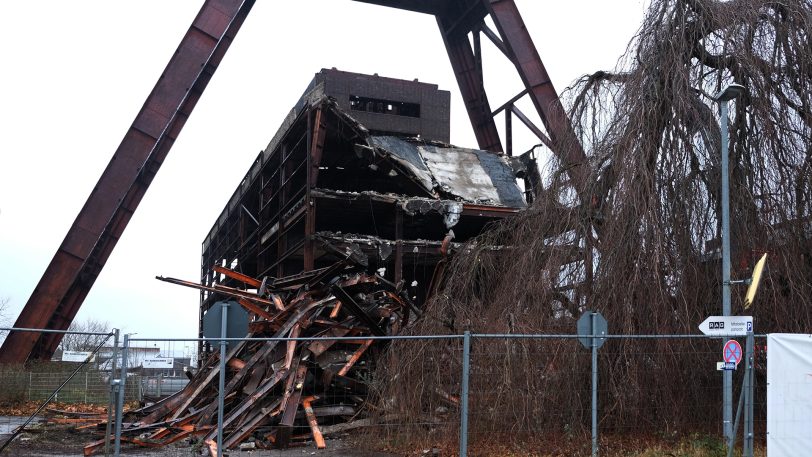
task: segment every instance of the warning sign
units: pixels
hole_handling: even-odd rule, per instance
[[[739,343],[735,340],[730,340],[723,346],[723,358],[724,362],[739,364],[742,358],[742,349]]]

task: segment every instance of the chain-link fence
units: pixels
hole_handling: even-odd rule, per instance
[[[601,455],[634,455],[648,451],[653,455],[726,455],[722,418],[722,372],[717,370],[717,364],[722,358],[721,340],[684,335],[669,336],[610,336],[597,351],[597,364],[593,365],[591,349],[583,346],[576,338],[551,336],[474,338],[471,355],[469,430],[469,448],[476,450],[475,455],[508,455],[517,448],[529,455],[592,455],[593,413],[597,426],[596,446]],[[763,352],[756,358],[753,402],[756,456],[765,452],[766,388]],[[734,398],[738,398],[745,372],[745,361],[735,371]],[[593,408],[593,369],[598,380]],[[738,429],[740,447],[744,423],[741,419]]]
[[[229,339],[225,358],[219,359],[219,340],[206,340],[199,368],[182,360],[182,371],[167,360],[160,374],[145,372],[144,362],[120,364],[111,386],[117,394],[123,383],[126,394],[116,400],[124,408],[118,420],[107,421],[111,383],[104,364],[48,373],[42,365],[24,370],[0,369],[3,402],[42,405],[48,397],[50,401],[5,450],[10,455],[96,455],[114,454],[117,435],[122,455],[184,456],[217,453],[218,437],[230,455],[299,455],[316,450],[323,443],[329,449],[349,456],[374,451],[379,455],[466,455],[477,456],[554,455],[591,456],[594,435],[601,456],[652,455],[727,455],[722,424],[722,377],[716,366],[722,357],[722,340],[691,335],[604,335],[593,363],[591,339],[574,335],[466,335],[381,337],[359,336],[298,338]],[[766,340],[758,336],[752,345],[752,393],[734,404],[734,411],[752,409],[753,455],[765,455],[766,417]],[[122,361],[147,348],[163,356],[188,354],[199,340],[125,339]],[[7,438],[30,417],[30,409],[0,415],[0,432]],[[745,360],[734,373],[734,399],[738,400],[747,373]],[[746,414],[738,418],[736,455],[740,455]],[[225,373],[222,389],[219,382],[222,365]],[[109,442],[104,440],[109,423]]]

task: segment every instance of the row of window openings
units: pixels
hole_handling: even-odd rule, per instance
[[[403,102],[350,95],[349,100],[351,109],[357,111],[361,111],[410,117],[420,118],[420,104]]]

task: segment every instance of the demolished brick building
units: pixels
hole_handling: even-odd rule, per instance
[[[319,72],[264,151],[259,154],[203,243],[201,284],[169,278],[159,279],[201,290],[200,333],[204,336],[203,324],[220,301],[231,300],[248,313],[247,336],[272,340],[238,342],[225,354],[224,419],[223,447],[232,448],[248,440],[263,448],[282,447],[311,437],[319,448],[326,446],[322,437],[369,422],[368,385],[375,356],[387,342],[369,338],[396,334],[421,314],[421,306],[441,282],[446,257],[462,243],[483,232],[488,224],[523,210],[527,204],[509,159],[501,154],[449,146],[449,93],[430,84],[343,72],[333,69]],[[137,444],[164,445],[197,434],[215,455],[219,354],[206,352],[200,355],[201,367],[181,392],[134,412],[138,425],[124,429],[124,437]],[[89,454],[102,445],[98,441],[85,448]],[[457,386],[447,385],[441,391],[456,392]],[[293,432],[308,427],[310,435]],[[304,338],[281,343],[280,338]]]
[[[450,146],[450,94],[431,84],[324,69],[317,74],[268,145],[256,159],[203,242],[201,283],[206,286],[240,284],[236,280],[211,271],[213,264],[230,268],[252,277],[273,279],[326,268],[351,250],[364,258],[370,272],[377,272],[394,284],[404,282],[410,296],[418,305],[426,299],[444,241],[463,242],[481,233],[487,224],[522,210],[527,202],[507,157],[489,152]],[[201,293],[200,316],[218,299],[218,294]]]

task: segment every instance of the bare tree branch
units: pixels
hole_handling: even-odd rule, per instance
[[[615,334],[694,333],[697,324],[720,309],[720,267],[718,255],[720,174],[718,105],[709,96],[734,81],[744,85],[749,94],[731,103],[730,142],[733,277],[746,278],[759,255],[769,251],[768,270],[752,312],[761,331],[812,332],[812,173],[812,0],[652,0],[647,17],[617,69],[584,76],[567,92],[574,128],[595,170],[589,182],[594,200],[589,208],[572,205],[572,190],[560,179],[562,164],[550,163],[545,189],[527,211],[498,225],[455,254],[440,292],[425,306],[428,317],[409,330],[421,335],[453,331],[558,333],[575,331],[573,316],[587,308],[601,311]],[[626,430],[648,422],[655,431],[695,423],[706,411],[689,405],[707,405],[707,392],[718,390],[716,373],[698,374],[690,379],[662,376],[694,363],[695,354],[668,348],[647,348],[637,340],[616,340],[601,369],[609,371],[607,387],[615,401],[612,414],[602,420],[602,427]],[[473,398],[491,408],[480,426],[516,423],[562,427],[583,421],[584,401],[578,394],[567,395],[582,366],[576,364],[538,381],[563,360],[573,361],[573,345],[561,341],[517,342],[513,349],[475,352],[472,371],[508,373],[504,382],[527,387],[524,395],[512,389],[509,401]],[[412,385],[428,390],[421,373],[448,370],[448,360],[440,356],[435,342],[406,355],[394,353],[383,370],[400,381],[380,398],[396,398],[395,404],[422,407]],[[733,312],[741,312],[743,290],[735,290]],[[517,420],[517,409],[533,412],[531,421]],[[587,270],[584,254],[593,253],[594,272]],[[670,412],[664,415],[644,414],[652,408]],[[459,350],[449,341],[448,354]]]
[[[64,335],[59,347],[64,351],[90,351],[94,349],[103,341],[107,338],[106,334],[110,332],[110,326],[109,322],[90,318],[80,321],[73,321],[67,331],[74,332],[99,333],[100,335],[73,334],[69,333]]]

